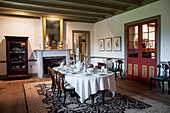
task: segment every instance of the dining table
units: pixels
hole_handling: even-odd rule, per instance
[[[115,79],[115,74],[112,72],[106,72],[105,70],[99,69],[95,69],[91,68],[84,70],[73,68],[69,66],[60,67],[60,66],[58,67],[56,67],[52,68],[56,71],[59,71],[60,73],[65,75],[65,80],[72,85],[75,89],[76,93],[80,96],[80,100],[82,104],[91,94],[95,94],[100,90],[106,90],[106,89],[111,91],[113,97],[115,96],[116,86]],[[91,71],[88,71],[89,70]]]

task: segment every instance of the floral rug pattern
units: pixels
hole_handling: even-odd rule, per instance
[[[91,96],[82,103],[81,104],[79,100],[77,103],[77,97],[75,96],[71,96],[71,95],[67,93],[66,96],[66,100],[65,105],[62,104],[64,99],[63,94],[63,92],[61,96],[60,101],[58,99],[56,95],[57,95],[57,87],[55,92],[53,95],[51,88],[51,82],[45,82],[41,83],[32,83],[32,85],[24,84],[25,89],[26,93],[26,98],[28,106],[29,113],[56,113],[134,113],[138,112],[143,113],[149,113],[153,111],[153,113],[156,111],[157,113],[160,109],[161,113],[165,113],[170,110],[168,106],[161,104],[163,103],[159,104],[165,109],[158,108],[156,108],[161,106],[153,106],[153,105],[155,101],[152,102],[152,100],[150,100],[151,104],[147,103],[149,102],[147,98],[142,99],[146,101],[142,101],[139,99],[134,98],[128,95],[129,96],[120,93],[116,93],[116,94],[113,98],[111,92],[107,90],[105,92],[105,101],[103,105],[102,102],[102,94],[100,91],[96,93],[94,100],[94,105],[92,105],[92,103]],[[34,102],[37,100],[31,98],[35,98],[37,97],[38,102]],[[40,111],[38,111],[37,107],[40,107]],[[32,97],[32,94],[33,94],[35,93],[34,97]],[[30,90],[33,93],[31,94],[30,95]]]

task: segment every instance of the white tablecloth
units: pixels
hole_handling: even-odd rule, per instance
[[[77,74],[65,73],[63,73],[61,70],[61,73],[66,74],[65,75],[65,80],[69,83],[74,87],[76,92],[80,97],[80,101],[83,103],[85,99],[86,99],[92,94],[98,93],[97,92],[98,90],[102,90],[106,89],[110,90],[113,94],[113,96],[115,95],[116,87],[115,81],[115,77],[114,73],[97,74],[78,73]],[[54,68],[53,68],[54,70],[58,71],[60,70],[58,70]]]

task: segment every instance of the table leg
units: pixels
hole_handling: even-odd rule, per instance
[[[92,105],[94,105],[94,96],[96,95],[92,94],[91,97],[92,95]]]
[[[170,94],[170,79],[168,82],[168,94]]]
[[[103,89],[102,94],[102,103],[103,105],[105,100],[104,97],[105,89],[104,91]]]

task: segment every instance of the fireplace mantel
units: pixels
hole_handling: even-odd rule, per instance
[[[53,49],[49,50],[34,50],[36,54],[37,60],[37,73],[39,78],[43,78],[43,71],[44,73],[43,68],[43,57],[53,57],[62,56],[66,56],[66,65],[69,64],[70,53],[71,49]]]

